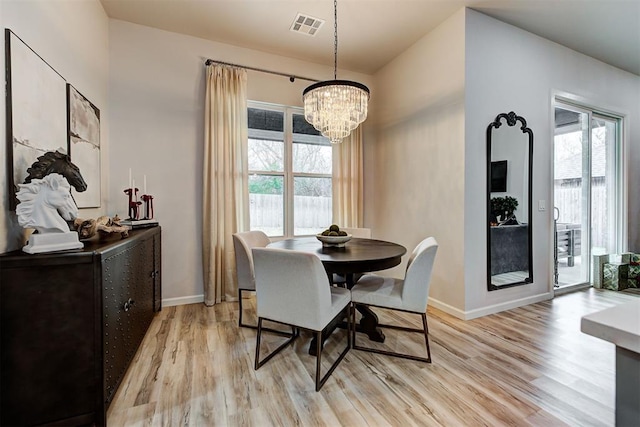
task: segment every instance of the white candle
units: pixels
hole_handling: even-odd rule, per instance
[[[146,175],[144,175],[143,188],[143,194],[147,194],[147,180]]]
[[[131,187],[133,190],[134,194],[136,193],[135,190],[135,179],[133,179],[132,183],[132,187]]]
[[[132,188],[132,171],[130,167],[129,169],[129,187],[127,188]]]

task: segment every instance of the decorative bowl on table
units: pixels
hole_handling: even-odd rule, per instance
[[[345,235],[341,236],[340,235],[336,236],[332,236],[319,234],[316,234],[316,238],[321,241],[324,247],[344,247],[346,242],[352,239],[352,235],[350,234]]]

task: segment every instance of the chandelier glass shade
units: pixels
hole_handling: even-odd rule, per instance
[[[364,121],[367,117],[370,92],[366,86],[356,82],[345,80],[337,80],[337,47],[338,43],[337,28],[337,0],[334,0],[334,80],[324,81],[312,84],[303,91],[303,96],[305,119],[317,130],[334,144],[339,143]]]
[[[332,80],[316,83],[306,88],[303,93],[305,119],[333,143],[339,143],[364,121],[367,117],[370,92],[366,86],[356,82],[344,80]]]

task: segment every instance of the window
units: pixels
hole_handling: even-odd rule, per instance
[[[311,235],[325,230],[332,221],[332,148],[328,139],[322,136],[304,118],[304,114],[301,108],[259,103],[250,101],[248,111],[248,126],[249,130],[248,151],[250,214],[250,230],[262,230],[269,236],[288,236]]]

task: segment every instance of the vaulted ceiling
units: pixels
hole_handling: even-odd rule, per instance
[[[466,6],[640,76],[640,0],[338,0],[338,67],[371,75],[461,8]],[[109,17],[160,29],[327,65],[333,65],[334,21],[332,0],[100,0]],[[298,13],[325,21],[315,36],[291,32],[290,28]]]

